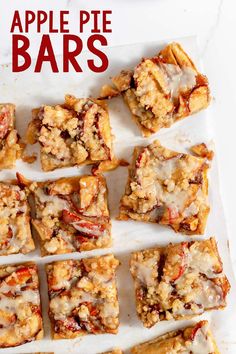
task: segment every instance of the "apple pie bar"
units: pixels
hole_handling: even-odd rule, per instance
[[[0,348],[13,347],[35,340],[43,338],[43,328],[40,303],[39,286],[37,267],[34,263],[26,263],[24,264],[0,266]]]
[[[59,168],[85,164],[91,164],[113,160],[112,138],[108,112],[106,105],[102,100],[96,100],[88,98],[78,99],[70,95],[66,95],[64,104],[53,106],[43,106],[39,109],[33,110],[33,118],[28,127],[27,136],[27,140],[31,145],[39,141],[41,148],[41,163],[43,171],[50,171]]]
[[[213,336],[209,329],[209,325],[207,321],[200,321],[194,325],[178,330],[170,332],[145,343],[136,346],[131,349],[131,354],[175,354],[187,353],[210,354],[220,354]]]
[[[21,155],[23,146],[19,142],[19,136],[15,128],[15,104],[0,104],[0,169],[10,169],[14,167],[16,161]]]
[[[137,313],[145,327],[149,328],[160,321],[174,319],[186,319],[203,313],[204,311],[214,309],[223,309],[226,305],[226,297],[230,289],[230,285],[226,277],[223,272],[223,266],[218,251],[216,242],[214,238],[201,241],[184,242],[177,244],[170,244],[165,247],[149,249],[142,251],[133,252],[131,259],[131,273],[134,279],[136,295],[136,305]]]
[[[143,135],[148,136],[156,132],[162,128],[171,126],[173,123],[205,108],[209,105],[210,99],[209,87],[207,78],[199,72],[193,62],[178,43],[171,43],[161,50],[159,54],[151,58],[143,58],[141,62],[132,70],[124,70],[112,80],[118,92],[121,93],[130,110],[135,121],[140,128]],[[111,87],[111,93],[106,87],[106,97],[109,98],[115,95],[115,91]]]
[[[26,254],[34,250],[35,248],[34,242],[31,234],[30,221],[30,217],[29,206],[27,198],[27,190],[24,188],[22,188],[15,183],[0,182],[0,255],[7,255],[11,254],[20,253]]]
[[[119,322],[119,309],[116,284],[115,272],[119,262],[113,255],[107,255],[103,256],[79,260],[73,260],[57,261],[46,266],[48,280],[49,298],[49,314],[52,326],[52,337],[55,339],[70,338],[88,334],[110,333],[114,334],[117,333]]]
[[[42,182],[31,182],[27,180],[21,175],[18,174],[18,179],[20,184],[27,185],[34,198],[36,215],[31,221],[38,234],[40,239],[42,256],[49,255],[91,250],[97,248],[104,248],[111,246],[111,224],[109,214],[107,199],[107,192],[106,181],[102,175],[94,176],[89,175],[64,178]]]
[[[122,220],[132,219],[140,221],[151,222],[170,226],[175,232],[179,232],[187,234],[203,234],[204,232],[210,208],[208,202],[208,182],[207,173],[209,166],[207,158],[176,152],[163,147],[157,140],[148,146],[144,147],[136,147],[134,150],[132,166],[130,168],[128,182],[126,188],[125,195],[121,198],[119,219]]]

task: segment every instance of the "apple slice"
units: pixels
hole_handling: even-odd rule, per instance
[[[168,253],[165,265],[166,267],[166,272],[169,279],[170,277],[170,282],[175,282],[184,274],[186,267],[186,258],[185,260],[186,251],[188,244],[187,242],[184,242],[179,245],[176,245],[176,247],[172,248],[172,252]]]
[[[190,339],[193,341],[195,339],[196,335],[199,330],[200,329],[204,326],[204,322],[202,321],[198,323],[193,327],[190,337]]]
[[[17,270],[7,277],[5,279],[5,283],[10,286],[22,285],[26,283],[30,278],[31,280],[32,275],[29,267],[24,267],[17,269]]]
[[[178,207],[174,207],[170,208],[169,206],[168,210],[168,214],[169,222],[170,224],[175,222],[175,221],[179,216],[179,212],[177,208]]]
[[[105,230],[105,225],[97,223],[92,222],[88,220],[83,219],[77,215],[66,210],[63,210],[63,220],[65,223],[70,224],[83,236],[85,236],[89,238],[97,238],[103,235]]]
[[[148,160],[149,156],[149,152],[147,148],[144,148],[140,153],[137,158],[135,164],[136,168],[141,168],[145,166]]]

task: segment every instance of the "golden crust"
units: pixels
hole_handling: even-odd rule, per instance
[[[170,226],[175,232],[179,232],[191,235],[194,234],[203,234],[205,229],[207,219],[210,209],[208,203],[208,183],[207,172],[209,167],[205,158],[198,157],[173,151],[163,147],[157,140],[146,147],[135,147],[133,155],[133,161],[129,171],[129,177],[126,187],[125,194],[122,198],[120,204],[120,211],[119,220],[126,220],[130,218],[134,220],[157,223]]]
[[[200,352],[204,347],[204,353],[209,354],[220,354],[215,341],[210,330],[209,331],[209,326],[207,321],[200,321],[194,325],[184,328],[180,330],[170,332],[145,343],[137,345],[131,349],[131,354],[167,354],[173,351],[177,354],[177,353],[181,353],[186,350],[190,352],[194,349]]]
[[[207,107],[210,101],[210,93],[207,78],[200,73],[196,68],[193,62],[178,43],[172,43],[167,46],[157,55],[152,58],[145,58],[137,65],[133,71],[129,70],[124,70],[112,80],[116,88],[123,96],[132,114],[133,118],[144,136],[148,136],[156,132],[163,127],[168,127],[175,122],[201,110]],[[109,99],[115,94],[106,87],[105,93]]]
[[[67,253],[79,251],[86,251],[98,248],[105,248],[111,246],[111,225],[108,206],[106,181],[102,175],[94,176],[88,175],[64,178],[42,182],[32,182],[28,181],[22,176],[18,174],[19,183],[27,185],[34,197],[36,213],[36,217],[31,221],[38,234],[40,239],[42,256]]]
[[[106,99],[110,99],[119,95],[120,95],[120,92],[112,87],[113,86],[105,85],[104,85],[101,90],[100,94],[100,98],[105,100]]]
[[[43,171],[50,171],[58,168],[86,164],[98,163],[104,161],[110,161],[114,158],[113,154],[112,137],[107,106],[105,102],[101,100],[89,99],[76,99],[74,96],[66,95],[64,104],[53,106],[44,106],[39,109],[33,110],[33,114],[32,120],[28,127],[27,140],[31,145],[38,141],[41,145],[41,163]]]
[[[212,160],[214,156],[214,152],[213,151],[208,149],[207,145],[205,143],[202,143],[195,145],[191,147],[191,152],[203,158],[206,158],[211,161]]]
[[[197,68],[195,66],[193,62],[187,54],[183,49],[179,43],[173,42],[165,47],[164,49],[160,51],[159,55],[165,62],[169,62],[171,64],[178,65],[181,67],[190,67],[195,71],[197,72]]]
[[[94,334],[105,333],[117,333],[119,322],[118,316],[119,312],[115,274],[119,261],[112,255],[105,255],[105,256],[89,258],[88,259],[59,261],[47,265],[46,268],[48,280],[49,296],[50,301],[49,306],[49,314],[51,321],[52,335],[53,339],[73,338],[90,333]]]
[[[131,259],[130,268],[135,284],[137,313],[145,327],[149,328],[158,322],[163,320],[178,319],[187,319],[200,314],[207,310],[220,309],[226,307],[226,297],[230,289],[230,285],[227,278],[224,274],[221,260],[218,251],[215,239],[211,238],[207,240],[201,241],[184,242],[179,244],[171,244],[162,248],[148,249],[143,251],[133,252]]]
[[[0,104],[0,169],[10,169],[14,168],[16,160],[21,156],[23,148],[23,144],[19,143],[19,137],[15,128],[15,104]]]
[[[7,183],[0,182],[0,255],[6,255],[20,253],[26,254],[34,250],[35,248],[34,242],[32,237],[30,225],[30,211],[29,204],[27,198],[28,197],[27,190],[17,185],[16,182],[12,183]]]
[[[102,173],[114,170],[120,166],[125,167],[127,167],[129,164],[126,160],[122,159],[116,159],[116,158],[111,161],[104,161],[98,164],[95,164],[92,169],[92,171],[91,171],[93,175],[97,175]]]
[[[0,335],[0,348],[4,348],[17,346],[33,340],[43,339],[43,327],[40,302],[39,287],[39,282],[36,263],[35,265],[32,261],[27,263],[14,265],[5,265],[0,267],[0,301],[1,313],[0,320],[1,324]]]

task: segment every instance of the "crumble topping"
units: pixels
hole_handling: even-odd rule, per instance
[[[68,177],[53,181],[39,182],[33,182],[28,181],[29,189],[33,194],[35,202],[36,215],[32,222],[40,238],[42,255],[69,253],[77,251],[91,250],[97,248],[109,247],[111,243],[111,225],[107,203],[107,192],[106,181],[102,175],[94,176]],[[23,176],[18,175],[21,182],[27,184]]]
[[[178,43],[171,43],[166,47],[157,55],[152,58],[145,58],[132,70],[124,70],[112,80],[116,88],[124,97],[136,122],[139,126],[144,136],[147,136],[156,132],[163,127],[168,127],[176,121],[207,107],[210,101],[209,88],[207,78],[198,72],[194,64]],[[114,96],[114,89],[110,88],[110,93],[106,86],[106,99]]]
[[[129,218],[136,220],[154,222],[172,227],[177,232],[181,232],[189,234],[203,234],[209,210],[208,199],[208,188],[207,171],[209,167],[206,159],[172,151],[161,146],[158,140],[146,147],[136,147],[134,151],[133,163],[129,172],[129,179],[126,188],[125,194],[121,200],[119,218],[122,220]]]
[[[17,159],[21,156],[23,148],[23,144],[19,144],[19,136],[14,126],[15,124],[15,105],[11,104],[0,104],[0,170],[3,169],[13,168]]]
[[[0,267],[0,348],[3,348],[17,346],[36,339],[41,339],[43,335],[43,330],[40,304],[39,285],[36,264],[31,263],[26,263],[28,264],[3,266]]]
[[[158,322],[164,320],[187,318],[202,314],[205,310],[224,308],[226,305],[226,296],[230,288],[229,282],[223,272],[222,263],[219,256],[216,243],[214,238],[203,241],[184,242],[179,244],[169,244],[167,247],[134,252],[131,259],[131,272],[135,282],[137,313],[145,327],[151,327]]]
[[[113,159],[112,138],[110,128],[108,111],[103,101],[98,101],[91,99],[76,99],[74,96],[68,95],[65,98],[65,105],[45,106],[33,111],[33,119],[28,128],[28,141],[31,143],[39,142],[41,146],[41,161],[43,170],[48,171],[56,168],[77,165],[84,163],[96,163]]]
[[[49,288],[50,307],[49,314],[52,322],[53,334],[53,338],[73,338],[79,335],[91,333],[95,334],[102,333],[117,333],[119,322],[118,316],[119,310],[115,277],[115,271],[119,263],[112,254],[104,256],[85,259],[79,261],[75,260],[60,261],[47,265],[48,284]]]
[[[0,182],[0,255],[6,255],[16,253],[27,253],[31,252],[35,248],[31,233],[30,225],[29,206],[27,199],[27,194],[25,189],[22,189],[17,185]]]

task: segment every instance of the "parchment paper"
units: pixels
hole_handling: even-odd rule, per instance
[[[225,310],[208,312],[201,316],[189,321],[167,321],[158,324],[151,329],[145,329],[136,316],[133,281],[129,272],[129,258],[132,251],[173,242],[198,239],[203,237],[187,237],[176,234],[170,229],[156,225],[130,221],[126,222],[117,221],[119,200],[123,193],[127,178],[127,168],[121,167],[114,171],[106,174],[109,190],[109,203],[112,220],[113,248],[100,250],[40,258],[39,246],[35,252],[25,255],[0,256],[0,264],[17,263],[32,260],[38,264],[40,269],[41,290],[45,335],[43,340],[29,343],[16,348],[2,349],[0,353],[6,353],[11,354],[50,351],[60,354],[95,354],[116,347],[120,347],[128,353],[128,349],[135,344],[151,339],[166,332],[195,322],[200,319],[208,319],[220,350],[224,354],[228,353],[235,354],[236,350],[235,323],[236,319],[236,290],[228,247],[228,239],[226,229],[226,224],[219,191],[216,155],[212,164],[209,187],[211,210],[204,239],[215,235],[224,265],[224,269],[231,283],[232,288],[228,300],[228,305]],[[121,263],[117,273],[120,310],[120,323],[119,335],[91,335],[71,340],[64,340],[52,341],[50,337],[50,326],[47,314],[48,302],[46,278],[43,265],[55,260],[86,257],[105,254],[113,252]],[[11,65],[1,67],[0,74],[0,102],[11,102],[17,104],[17,127],[22,137],[31,118],[31,109],[44,104],[62,103],[66,93],[74,94],[78,97],[89,96],[98,96],[102,85],[110,82],[109,77],[118,73],[121,69],[130,68],[137,64],[142,56],[148,56],[157,53],[166,42],[157,42],[136,44],[106,49],[110,64],[106,74],[94,74],[87,69],[86,61],[91,55],[85,52],[81,54],[79,62],[84,71],[84,73],[52,74],[50,68],[46,63],[43,68],[43,72],[39,74],[34,73],[33,69],[17,74],[11,73]],[[115,140],[114,144],[116,155],[130,161],[134,145],[147,144],[158,138],[164,146],[175,149],[181,152],[186,152],[190,146],[203,141],[212,144],[212,130],[211,123],[213,119],[209,115],[209,110],[203,111],[153,135],[150,139],[142,138],[140,132],[132,120],[129,111],[120,97],[109,102],[111,124]],[[0,171],[0,180],[14,178],[17,170],[30,179],[41,180],[81,174],[90,171],[90,167],[71,168],[61,169],[43,174],[38,161],[31,165],[18,160],[16,170]],[[178,39],[190,56],[199,64],[197,47],[195,37]],[[28,151],[38,151],[38,146],[34,146]],[[62,58],[58,57],[58,63],[61,68]]]

